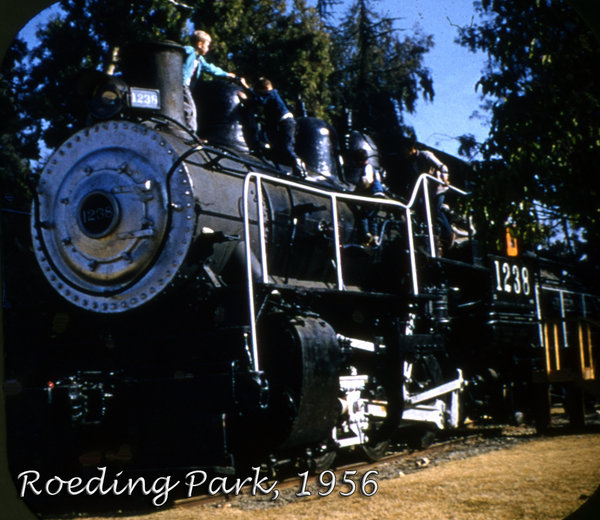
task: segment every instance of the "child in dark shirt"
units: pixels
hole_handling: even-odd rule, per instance
[[[283,163],[292,166],[294,175],[305,177],[303,165],[295,153],[295,138],[296,122],[292,114],[281,98],[278,92],[273,86],[271,81],[266,78],[262,77],[257,82],[251,93],[251,104],[263,110],[266,135],[276,158]]]

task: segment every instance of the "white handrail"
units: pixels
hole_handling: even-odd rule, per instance
[[[263,283],[268,283],[268,266],[267,261],[266,246],[265,227],[264,222],[263,201],[262,184],[259,189],[257,189],[257,208],[259,226],[260,234],[260,243],[261,257],[264,267],[262,270],[263,278]]]
[[[336,270],[338,287],[339,291],[344,289],[344,285],[342,273],[340,243],[340,236],[338,222],[338,217],[337,200],[333,195],[331,198],[333,230],[334,232],[334,242],[335,254]]]
[[[263,283],[267,284],[269,280],[263,207],[262,181],[265,181],[330,198],[331,203],[337,282],[338,290],[343,291],[344,286],[340,247],[340,234],[338,218],[338,200],[363,202],[405,209],[413,290],[414,295],[419,294],[419,290],[411,215],[411,208],[416,202],[419,190],[422,184],[424,194],[431,255],[436,256],[433,234],[433,227],[428,192],[428,179],[439,184],[445,184],[430,174],[421,174],[415,184],[408,204],[390,199],[357,195],[341,192],[334,192],[288,179],[258,172],[249,172],[245,177],[243,187],[243,203],[244,235],[249,306],[251,342],[254,370],[259,371],[258,350],[254,296],[254,285],[252,273],[252,254],[250,230],[249,201],[250,186],[253,179],[255,183],[259,232],[259,243],[261,258],[261,271]],[[468,193],[452,186],[447,187],[463,195]]]
[[[249,199],[249,188],[250,184],[248,180],[251,175],[247,175],[244,181],[243,192],[244,234],[246,265],[247,283],[249,306],[250,334],[251,340],[253,368],[257,373],[260,369],[258,354],[258,347],[254,298],[254,293],[252,271],[252,254],[250,240]],[[262,213],[262,206],[260,210]]]

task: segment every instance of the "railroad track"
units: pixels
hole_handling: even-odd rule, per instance
[[[346,496],[356,493],[361,493],[367,496],[376,493],[380,482],[432,466],[444,460],[474,456],[484,452],[511,446],[518,442],[527,440],[536,434],[531,428],[509,428],[495,426],[454,431],[446,438],[442,438],[424,449],[410,450],[402,446],[391,447],[394,451],[373,462],[348,459],[339,461],[337,465],[329,469],[314,473],[303,471],[296,473],[289,469],[264,482],[263,489],[272,488],[269,493],[254,493],[251,485],[242,487],[238,493],[206,493],[174,501],[174,508],[190,508],[204,506],[222,507],[227,504],[235,504],[247,509],[262,508],[314,496],[326,496],[332,493],[340,493]]]

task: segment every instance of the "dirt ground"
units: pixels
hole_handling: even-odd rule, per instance
[[[549,438],[538,438],[512,448],[428,466],[417,472],[399,475],[392,479],[378,481],[378,490],[371,496],[363,496],[359,490],[349,496],[340,496],[339,491],[349,492],[349,487],[339,486],[325,499],[314,494],[291,502],[275,500],[258,509],[248,507],[247,498],[236,497],[225,503],[198,505],[161,510],[150,514],[107,517],[86,517],[86,520],[113,520],[127,518],[134,520],[293,520],[325,518],[335,520],[385,520],[389,519],[426,520],[511,520],[515,519],[538,520],[560,520],[579,508],[594,492],[600,484],[600,433]]]

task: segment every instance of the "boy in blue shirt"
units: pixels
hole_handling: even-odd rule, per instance
[[[251,92],[253,105],[263,108],[266,135],[277,160],[292,167],[293,174],[303,178],[306,174],[304,166],[295,153],[295,137],[296,123],[294,117],[281,98],[277,90],[273,88],[272,82],[268,78],[260,77],[257,82],[255,87]]]
[[[197,129],[197,113],[195,103],[193,99],[191,91],[195,83],[200,77],[203,71],[217,77],[223,77],[236,78],[235,74],[224,70],[217,66],[207,62],[204,56],[208,53],[212,39],[210,35],[204,31],[198,30],[193,33],[191,40],[191,45],[184,47],[186,55],[184,59],[183,68],[184,104],[184,113],[186,126],[196,133]]]

